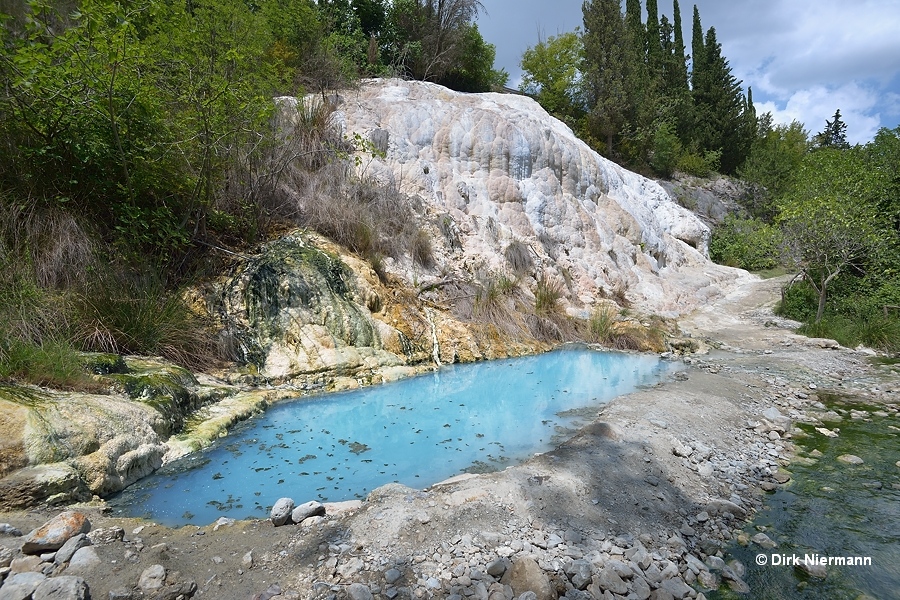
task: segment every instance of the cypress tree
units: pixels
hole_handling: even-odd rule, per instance
[[[628,41],[622,13],[620,0],[586,0],[583,5],[584,32],[583,36],[584,58],[583,71],[589,109],[588,128],[591,135],[605,142],[607,156],[612,158],[614,150],[614,139],[620,132],[625,122],[628,96],[626,92]]]
[[[686,51],[683,35],[681,14],[678,0],[673,0],[673,17],[674,39],[674,45],[672,49],[672,53],[679,67],[679,74],[675,79],[678,86],[683,88],[685,93],[689,91],[688,82],[688,75]]]
[[[704,64],[704,57],[705,45],[699,10],[696,4],[693,8],[692,36],[691,59],[692,66],[691,73],[691,88],[697,88],[697,79],[701,77]]]
[[[692,137],[700,150],[721,152],[721,171],[727,174],[733,174],[746,157],[756,130],[756,120],[741,90],[740,83],[732,74],[728,61],[721,55],[721,45],[717,42],[715,28],[707,30],[702,62],[695,63],[693,96],[696,119]],[[752,119],[752,129],[747,130]]]
[[[655,78],[661,75],[664,60],[661,39],[660,21],[659,21],[657,0],[647,0],[646,6],[648,14],[646,28],[647,61],[651,75]]]

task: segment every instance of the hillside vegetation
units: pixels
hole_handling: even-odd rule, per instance
[[[462,91],[486,91],[506,82],[506,74],[493,68],[494,48],[482,38],[474,21],[481,6],[476,0],[265,0],[250,3],[243,0],[35,0],[25,3],[3,0],[0,67],[0,381],[21,380],[61,387],[90,386],[77,350],[160,355],[195,369],[237,358],[204,316],[193,309],[184,291],[189,284],[215,273],[233,256],[289,226],[311,227],[363,257],[382,277],[384,256],[406,256],[425,266],[430,262],[429,239],[409,216],[409,202],[396,190],[355,173],[353,156],[384,152],[370,140],[343,137],[330,128],[330,94],[369,76],[401,76],[440,83]],[[754,191],[744,202],[745,213],[726,222],[713,239],[713,258],[738,266],[765,268],[780,263],[799,269],[802,277],[785,292],[784,313],[810,322],[809,332],[897,349],[900,241],[900,130],[883,131],[866,147],[846,147],[839,113],[812,142],[801,124],[773,126],[770,114],[756,118],[749,89],[745,95],[732,75],[712,27],[704,32],[694,11],[693,67],[689,72],[676,1],[674,20],[658,19],[655,3],[647,2],[648,20],[642,24],[640,2],[586,2],[584,31],[549,39],[523,55],[527,91],[604,155],[636,170],[668,176],[677,169],[707,176],[717,170],[750,181]],[[290,136],[276,125],[274,96],[302,96]],[[304,202],[282,184],[287,181],[318,202]],[[554,306],[556,292],[548,288],[539,303]]]

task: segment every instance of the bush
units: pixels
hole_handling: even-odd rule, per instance
[[[778,265],[782,243],[781,231],[776,227],[751,218],[747,219],[728,214],[723,224],[714,229],[709,246],[710,256],[715,262],[752,271],[771,269]]]
[[[719,168],[721,155],[721,151],[708,151],[701,155],[699,153],[690,151],[684,153],[678,158],[676,170],[698,177],[707,178]]]

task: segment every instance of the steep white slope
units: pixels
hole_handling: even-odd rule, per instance
[[[357,133],[387,147],[385,159],[362,157],[367,173],[392,181],[405,193],[423,198],[431,214],[447,214],[460,233],[464,264],[482,263],[490,269],[509,270],[502,252],[514,239],[529,244],[539,272],[566,282],[570,309],[579,310],[621,290],[645,309],[671,315],[684,313],[719,293],[722,284],[735,278],[737,271],[712,265],[707,256],[708,228],[690,212],[676,204],[657,183],[622,168],[596,154],[563,123],[552,117],[529,97],[506,94],[463,94],[429,83],[394,80],[368,80],[356,91],[342,95],[334,117],[348,136]],[[461,265],[458,255],[451,262]]]

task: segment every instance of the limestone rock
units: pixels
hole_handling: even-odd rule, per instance
[[[33,593],[32,600],[88,600],[90,596],[89,588],[85,580],[79,577],[71,576],[60,576],[46,579],[39,584]]]
[[[28,600],[37,588],[46,578],[44,574],[33,572],[28,572],[24,573],[16,573],[11,575],[4,581],[0,590],[0,597],[4,600]]]
[[[21,551],[26,554],[38,554],[49,550],[54,551],[60,549],[66,541],[78,534],[90,531],[91,525],[85,514],[72,511],[64,511],[40,527],[34,530],[25,537]]]
[[[92,570],[102,563],[94,547],[90,546],[84,546],[76,551],[72,556],[67,567],[67,572],[86,572]]]
[[[294,501],[290,498],[279,498],[273,506],[270,513],[270,518],[272,522],[276,527],[284,525],[290,521],[292,512],[294,508]]]
[[[554,597],[548,576],[531,557],[522,557],[513,561],[511,566],[506,572],[501,580],[504,585],[509,585],[517,597],[526,592],[533,592],[538,600],[550,600]]]
[[[849,454],[845,454],[837,457],[837,460],[845,463],[851,465],[859,465],[864,463],[863,459],[857,456]]]
[[[161,564],[155,564],[145,569],[140,576],[138,582],[138,586],[145,594],[154,592],[161,589],[165,585],[166,577],[166,570]]]
[[[326,512],[325,506],[321,503],[317,501],[311,501],[300,505],[293,509],[291,513],[291,521],[296,524],[300,524],[307,518],[315,516],[324,516]]]
[[[91,542],[87,535],[83,533],[79,533],[66,541],[63,545],[57,552],[54,558],[54,563],[59,565],[69,562],[75,553],[80,549],[91,544]]]

